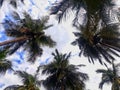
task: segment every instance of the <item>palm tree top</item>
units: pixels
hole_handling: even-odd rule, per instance
[[[16,74],[22,79],[23,85],[14,85],[8,86],[3,90],[40,90],[39,87],[41,83],[41,81],[37,79],[36,75],[32,75],[24,71],[15,71],[15,75]]]
[[[53,61],[48,64],[41,66],[42,70],[42,74],[48,74],[48,76],[44,81],[43,79],[43,84],[46,88],[48,90],[64,90],[68,89],[73,90],[73,89],[78,90],[84,90],[85,86],[84,81],[88,80],[88,75],[85,73],[79,72],[78,70],[79,68],[77,67],[81,66],[85,66],[84,65],[80,65],[76,66],[78,65],[69,64],[69,61],[71,54],[72,53],[66,54],[59,53],[57,49],[56,48],[55,53],[52,53],[54,59],[53,60]]]
[[[102,73],[102,79],[99,85],[99,89],[100,87],[102,89],[104,84],[107,83],[107,84],[112,83],[112,88],[115,88],[114,89],[115,90],[119,90],[118,87],[119,86],[120,88],[120,74],[119,73],[120,63],[119,63],[115,65],[112,61],[112,68],[109,68],[106,66],[107,69],[99,69],[95,71],[98,73]],[[118,86],[117,87],[117,85],[118,85]],[[115,86],[116,87],[114,87],[114,86]],[[118,89],[115,89],[116,88]],[[113,90],[113,89],[112,89],[112,90]]]
[[[28,72],[22,71],[15,71],[15,75],[16,73],[21,79],[22,77],[22,82],[27,85],[29,85],[29,83],[35,83],[35,79],[33,75],[26,73]]]
[[[119,29],[119,23],[112,24],[106,25],[102,27],[99,27],[98,23],[92,23],[92,21],[89,22],[91,23],[89,23],[84,27],[81,26],[81,28],[76,28],[80,31],[78,32],[74,32],[74,34],[77,38],[76,40],[72,42],[72,45],[78,45],[80,50],[80,54],[79,55],[83,54],[86,57],[88,57],[89,62],[93,62],[93,64],[95,60],[98,59],[101,64],[106,63],[104,62],[112,63],[112,60],[116,60],[115,59],[114,55],[118,57],[120,57],[119,53],[120,51],[120,47],[119,40],[120,42],[119,34],[120,36]],[[105,62],[101,59],[104,58],[105,60]],[[115,41],[117,43],[112,43]],[[94,24],[96,25],[93,25]]]
[[[48,68],[49,66],[51,69],[52,70],[48,70],[47,74],[52,73],[53,73],[52,68],[56,68],[57,69],[62,68],[66,68],[68,65],[69,61],[68,61],[71,55],[71,53],[67,54],[69,55],[65,54],[59,53],[57,49],[54,51],[56,52],[51,54],[54,56],[54,59],[50,64],[41,66],[44,68],[43,73],[43,74],[47,72],[46,71]],[[45,68],[46,68],[46,69],[45,70]]]
[[[109,13],[108,7],[111,7],[115,5],[112,1],[113,0],[60,0],[62,1],[58,1],[54,3],[51,9],[51,14],[56,14],[57,16],[58,21],[61,22],[62,18],[66,18],[68,16],[68,12],[71,10],[74,11],[75,15],[75,17],[73,21],[73,25],[77,26],[75,25],[79,26],[80,23],[79,22],[80,19],[78,18],[83,17],[81,15],[82,11],[81,13],[81,8],[84,8],[87,12],[87,14],[85,18],[86,18],[90,19],[88,18],[97,14],[99,14],[100,17],[98,18],[101,18],[105,23],[106,21],[104,20],[108,20],[111,18],[104,16],[108,14],[105,13]],[[86,19],[83,20],[86,22]]]
[[[14,34],[10,33],[11,30],[14,31],[12,30],[16,31],[17,35],[19,32],[21,37],[21,34],[25,34],[25,33],[29,32],[30,35],[30,32],[35,32],[33,33],[42,32],[50,27],[54,26],[53,25],[49,25],[47,24],[49,19],[49,16],[44,16],[38,19],[33,19],[29,14],[25,12],[23,13],[24,17],[25,18],[21,18],[16,12],[13,12],[13,16],[12,16],[14,19],[14,21],[10,19],[5,19],[3,23],[3,25],[5,28],[5,30],[8,36],[16,36],[16,34]]]
[[[14,70],[12,68],[12,64],[10,60],[6,59],[7,55],[7,49],[5,50],[0,49],[0,74],[5,74],[7,70]]]
[[[9,47],[9,52],[7,52],[11,55],[12,54],[21,47],[22,47],[29,52],[29,57],[31,57],[27,60],[30,61],[34,62],[37,56],[41,56],[43,51],[42,48],[42,46],[45,46],[52,47],[56,45],[55,41],[53,41],[51,37],[45,34],[44,30],[48,29],[50,27],[54,25],[48,25],[48,21],[49,17],[48,16],[42,17],[39,19],[33,19],[30,15],[25,12],[24,14],[24,18],[21,18],[16,12],[13,16],[14,19],[15,17],[15,21],[5,19],[5,22],[3,23],[5,30],[7,36],[12,37],[12,40],[5,41],[0,43],[0,46],[9,46],[10,48]]]

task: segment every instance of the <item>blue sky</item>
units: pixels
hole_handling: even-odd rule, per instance
[[[14,55],[8,57],[8,59],[13,61],[13,68],[16,70],[24,70],[30,73],[34,74],[34,72],[39,65],[42,64],[46,64],[53,60],[52,59],[51,52],[53,52],[55,49],[56,48],[60,51],[64,53],[68,53],[72,51],[72,56],[70,60],[70,63],[77,64],[75,65],[82,63],[87,65],[87,66],[82,68],[81,70],[84,72],[88,73],[90,77],[90,79],[87,83],[87,87],[85,88],[92,90],[99,90],[98,87],[98,85],[101,79],[101,75],[100,74],[96,74],[95,71],[98,67],[101,68],[105,68],[102,66],[97,62],[95,62],[95,65],[88,63],[88,62],[87,58],[83,57],[78,57],[79,48],[77,46],[73,46],[70,44],[73,40],[74,42],[75,37],[73,34],[74,31],[76,31],[75,28],[71,27],[71,23],[73,15],[71,15],[71,18],[70,18],[66,21],[59,24],[57,22],[54,15],[50,17],[49,23],[55,25],[46,31],[45,33],[53,38],[53,40],[57,42],[57,45],[53,48],[43,47],[43,52],[44,50],[42,57],[38,58],[38,60],[34,63],[36,64],[31,64],[27,62],[26,61],[26,53],[22,51],[24,50],[22,48],[17,51]],[[57,0],[25,0],[25,5],[19,4],[18,10],[16,10],[19,13],[23,12],[24,10],[30,13],[32,17],[37,18],[38,18],[44,15],[49,15],[49,10],[48,12],[49,7]],[[6,86],[16,84],[22,84],[20,79],[19,77],[14,75],[12,72],[8,71],[6,75],[4,76],[0,76],[0,90],[3,90]],[[6,1],[0,11],[0,23],[6,15],[10,18],[9,16],[10,10],[15,10],[15,9],[10,6],[9,6],[7,2]],[[8,39],[10,39],[5,36],[4,31],[4,29],[3,29],[0,24],[0,41],[2,41]],[[110,85],[108,86],[107,84],[107,88],[105,85],[103,89],[104,90],[110,90]],[[44,76],[40,76],[40,79],[46,78]],[[41,90],[45,90],[42,86],[41,89]]]

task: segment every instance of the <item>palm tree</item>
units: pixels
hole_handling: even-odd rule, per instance
[[[94,18],[93,17],[100,20],[101,18],[102,22],[107,23],[109,22],[111,17],[112,17],[111,15],[111,11],[113,15],[113,11],[112,7],[115,5],[113,1],[111,0],[62,0],[60,1],[56,1],[53,5],[51,9],[51,14],[53,14],[51,15],[56,14],[59,21],[59,23],[64,16],[66,18],[67,17],[67,13],[71,10],[71,11],[75,12],[75,17],[73,21],[73,23],[76,27],[76,24],[78,27],[80,23],[79,22],[81,21],[79,21],[81,17],[84,18],[81,16],[81,12],[82,13],[84,12],[80,10],[82,9],[86,10],[86,12],[84,20],[85,22],[82,23],[86,24],[84,23],[89,22],[91,21],[89,20]]]
[[[17,8],[17,1],[19,0],[8,0],[11,5],[16,8]],[[0,6],[1,8],[5,0],[0,0]],[[20,2],[24,3],[24,0],[20,0]]]
[[[67,54],[69,55],[65,54],[61,54],[57,51],[59,50],[55,50],[55,53],[52,53],[53,57],[54,55],[54,61],[53,61],[50,63],[46,65],[41,66],[42,68],[42,73],[44,74],[48,74],[48,76],[44,81],[43,79],[43,84],[47,90],[84,90],[85,86],[84,81],[88,80],[88,75],[84,73],[77,71],[78,69],[78,67],[72,64],[69,64],[69,60],[71,53]],[[77,65],[80,66],[85,66],[83,65]]]
[[[41,83],[42,82],[37,79],[37,74],[33,75],[26,73],[28,72],[22,71],[16,71],[15,73],[20,76],[21,80],[22,78],[23,85],[12,85],[5,88],[4,90],[40,90],[39,87]]]
[[[119,53],[120,51],[120,37],[119,39],[120,32],[119,34],[117,25],[110,24],[110,25],[100,29],[101,30],[96,29],[92,29],[91,31],[92,26],[91,28],[89,28],[89,24],[87,27],[80,29],[82,30],[78,32],[74,32],[74,34],[77,38],[76,40],[72,42],[72,45],[78,45],[80,50],[81,50],[79,54],[79,55],[83,54],[86,57],[88,57],[89,62],[93,62],[93,64],[95,60],[98,59],[101,64],[102,64],[106,62],[111,63],[113,59],[114,60],[115,60],[115,56],[120,57]],[[102,60],[104,57],[105,61]],[[96,28],[97,28],[97,26],[93,27]],[[114,42],[116,43],[113,43]]]
[[[11,61],[7,60],[6,57],[7,56],[6,53],[8,51],[0,49],[0,74],[5,74],[7,70],[11,70],[10,69],[12,70],[12,65]]]
[[[73,10],[75,13],[75,17],[73,21],[73,26],[75,26],[77,28],[78,32],[74,32],[74,35],[78,38],[71,44],[76,45],[78,45],[80,50],[80,54],[81,56],[81,52],[85,57],[88,57],[89,62],[94,62],[97,58],[102,65],[103,63],[102,58],[104,58],[107,62],[112,63],[110,62],[116,58],[111,54],[113,54],[119,57],[120,47],[120,40],[119,35],[120,35],[119,31],[119,27],[120,23],[118,23],[117,15],[112,8],[112,7],[116,5],[111,1],[113,0],[61,0],[60,2],[56,2],[52,7],[51,10],[51,14],[57,14],[57,16],[60,23],[61,19],[65,16],[66,17],[69,10]],[[83,8],[87,11],[86,12],[84,15],[85,16],[81,16],[83,10],[80,9]],[[81,24],[81,18],[83,18],[83,22]],[[113,43],[114,40],[117,43]],[[115,17],[116,19],[116,20],[114,19]]]
[[[35,19],[37,20],[32,19],[29,15],[25,13],[25,17],[24,19],[20,19],[20,17],[16,15],[15,17],[16,19],[15,21],[9,20],[4,20],[6,21],[2,24],[4,25],[7,36],[12,37],[12,39],[6,41],[0,42],[0,46],[5,46],[3,47],[10,46],[9,53],[10,54],[12,54],[21,47],[24,47],[24,50],[27,50],[29,54],[28,62],[29,61],[30,61],[34,62],[37,56],[41,56],[43,51],[41,47],[43,46],[47,46],[52,47],[56,44],[55,43],[51,38],[50,36],[45,35],[44,29],[45,30],[52,26],[53,25],[46,25],[48,21],[49,18],[46,16],[47,17],[43,17],[40,19]]]
[[[99,85],[99,88],[102,89],[104,84],[107,83],[107,84],[112,83],[112,85],[111,90],[120,90],[120,81],[119,70],[120,64],[113,65],[115,64],[113,62],[112,64],[112,69],[107,67],[107,70],[103,69],[99,69],[95,72],[100,73],[102,73],[102,80]]]

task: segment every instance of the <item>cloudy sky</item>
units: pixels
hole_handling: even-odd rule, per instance
[[[88,73],[90,78],[88,82],[86,82],[86,89],[93,90],[99,90],[98,87],[98,85],[101,79],[101,74],[96,74],[95,70],[98,68],[105,68],[96,61],[95,64],[89,64],[87,58],[83,57],[84,56],[78,57],[79,49],[77,46],[73,46],[70,44],[75,38],[73,34],[74,31],[76,31],[76,29],[72,27],[71,28],[71,23],[73,15],[71,15],[71,18],[70,18],[64,22],[63,22],[60,24],[58,24],[55,18],[55,16],[50,16],[50,18],[49,23],[54,25],[54,26],[47,30],[46,33],[46,34],[51,36],[53,40],[57,42],[57,45],[53,48],[43,47],[44,52],[43,53],[42,57],[38,58],[38,59],[35,64],[31,64],[27,62],[26,61],[26,57],[27,59],[25,52],[23,52],[22,48],[18,50],[15,54],[9,57],[8,58],[13,61],[13,68],[16,70],[23,70],[33,74],[37,67],[37,66],[48,63],[53,60],[52,59],[51,52],[55,52],[54,51],[56,47],[60,52],[65,53],[73,52],[72,53],[72,55],[70,59],[70,63],[75,64],[86,64],[87,66],[80,69],[82,71]],[[25,5],[23,5],[20,3],[18,3],[18,10],[17,8],[18,13],[20,13],[24,11],[26,11],[31,14],[32,17],[34,18],[38,18],[44,15],[49,15],[49,11],[48,10],[50,7],[56,0],[25,0]],[[17,76],[15,76],[13,72],[10,71],[9,70],[5,76],[0,75],[0,90],[3,90],[6,86],[16,84],[22,84],[21,81],[21,79]],[[15,10],[10,6],[8,5],[7,0],[4,3],[4,4],[0,10],[0,22],[2,22],[3,18],[12,18],[8,15],[10,15],[10,10]],[[5,41],[3,40],[10,39],[5,36],[3,27],[0,24],[0,41]],[[110,90],[110,86],[112,85],[104,85],[103,90]],[[45,77],[41,75],[39,79],[43,79]],[[41,90],[45,90],[42,86],[41,89]],[[120,0],[118,0],[118,4],[120,1]],[[119,7],[119,4],[118,5]]]

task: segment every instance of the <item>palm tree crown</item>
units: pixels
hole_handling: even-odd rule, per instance
[[[110,10],[112,10],[113,5],[114,7],[114,2],[113,4],[112,0],[62,0],[60,1],[58,3],[58,1],[54,3],[51,9],[51,14],[57,14],[57,15],[59,22],[60,22],[62,18],[67,16],[68,11],[71,10],[75,12],[75,17],[73,21],[73,23],[74,25],[79,24],[79,18],[83,17],[81,16],[80,16],[82,12],[80,9],[83,8],[87,11],[87,14],[85,18],[88,18],[87,21],[91,18],[93,17],[97,17],[95,16],[98,15],[100,20],[101,18],[102,20],[105,24],[107,19],[107,21],[110,20]]]
[[[5,74],[8,69],[11,69],[12,71],[12,65],[11,61],[10,61],[6,59],[7,54],[7,50],[4,50],[0,49],[0,74]]]
[[[86,57],[88,57],[89,62],[93,62],[93,64],[95,60],[98,59],[101,64],[106,63],[101,59],[103,58],[109,63],[111,63],[113,59],[114,61],[115,59],[114,55],[118,57],[120,57],[119,53],[120,51],[120,42],[119,44],[120,40],[119,35],[120,35],[119,30],[118,32],[119,28],[118,25],[112,25],[114,24],[107,26],[106,26],[100,29],[97,29],[97,24],[95,27],[91,27],[91,29],[88,25],[88,27],[84,27],[80,29],[82,30],[78,32],[74,32],[74,34],[77,38],[76,40],[72,42],[72,45],[78,45],[80,50],[81,50],[79,55],[83,54]],[[116,43],[113,43],[114,42]]]
[[[107,70],[103,69],[99,69],[95,72],[100,73],[102,73],[102,80],[99,85],[99,88],[103,89],[102,88],[105,83],[112,83],[112,86],[111,90],[120,90],[120,79],[119,70],[120,64],[113,65],[115,64],[113,62],[112,64],[112,69],[107,67]]]
[[[74,35],[78,38],[71,44],[76,45],[78,45],[81,51],[80,54],[80,56],[82,52],[85,57],[88,57],[89,62],[93,62],[94,64],[95,59],[98,59],[101,64],[103,64],[102,58],[104,58],[107,62],[111,63],[112,60],[116,60],[115,59],[112,54],[113,54],[119,57],[120,47],[120,41],[119,34],[120,36],[119,29],[120,29],[119,26],[120,24],[117,17],[117,13],[114,12],[113,7],[115,4],[111,1],[113,0],[61,0],[60,2],[56,2],[52,7],[51,10],[51,14],[57,14],[58,20],[60,21],[64,16],[66,17],[69,9],[75,11],[75,17],[73,21],[73,27],[74,25],[77,29],[79,31],[74,33]],[[86,12],[84,15],[84,17],[80,14],[84,12],[81,11],[81,8],[83,8],[87,11]],[[81,25],[81,22],[80,24],[81,19],[78,18],[83,18],[84,20]],[[117,43],[113,43],[114,40]],[[115,18],[117,19],[112,19]]]
[[[58,51],[57,49],[55,53],[52,53],[52,54],[54,57],[54,61],[53,61],[50,63],[46,65],[41,66],[43,67],[42,70],[43,68],[42,72],[43,74],[47,74],[50,75],[46,78],[48,79],[43,80],[43,84],[46,88],[48,90],[68,90],[66,89],[73,90],[84,90],[85,86],[84,81],[86,81],[88,78],[87,74],[77,71],[78,67],[74,65],[70,64],[69,66],[69,62],[68,60],[70,57],[70,52],[67,56],[67,54],[60,54]],[[80,66],[82,66],[81,64]]]
[[[16,73],[19,77],[20,75],[21,80],[22,78],[23,85],[12,85],[5,88],[4,90],[41,90],[39,88],[41,81],[38,80],[36,76],[37,75],[33,75],[26,73],[28,72],[22,71],[16,71]]]
[[[49,18],[47,17],[43,17],[40,19],[35,20],[31,18],[28,14],[25,13],[25,17],[24,19],[20,19],[20,18],[18,15],[16,19],[17,19],[16,22],[11,21],[9,20],[5,20],[5,23],[2,24],[4,25],[7,36],[14,38],[11,40],[5,41],[0,43],[0,46],[10,46],[9,53],[10,54],[12,54],[22,46],[24,47],[24,50],[27,50],[29,54],[29,58],[28,61],[30,61],[34,62],[37,56],[43,55],[42,54],[42,48],[40,47],[45,46],[53,47],[55,44],[55,43],[51,38],[50,36],[45,35],[44,29],[45,30],[52,26],[53,25],[46,25],[48,21]]]

